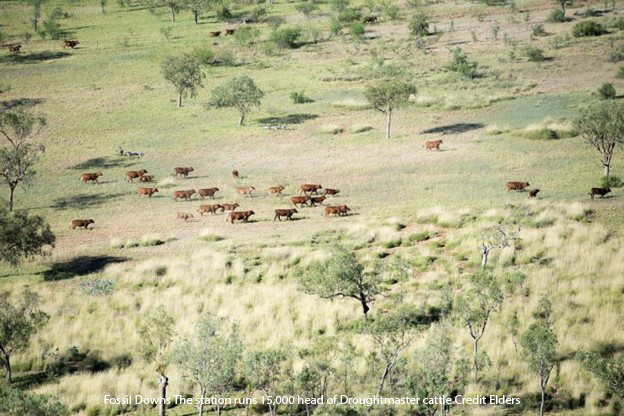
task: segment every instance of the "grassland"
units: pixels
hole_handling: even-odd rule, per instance
[[[491,262],[497,275],[519,270],[528,277],[521,287],[507,287],[503,309],[496,315],[482,343],[492,362],[479,383],[469,384],[468,393],[511,393],[533,403],[539,385],[516,355],[503,320],[516,310],[525,328],[540,295],[552,297],[561,359],[554,381],[553,414],[616,414],[600,384],[571,358],[575,350],[617,351],[624,346],[622,323],[624,209],[619,189],[610,197],[590,202],[587,189],[598,185],[602,170],[596,153],[572,133],[558,140],[531,139],[531,132],[546,127],[567,132],[576,113],[596,97],[594,92],[606,80],[622,92],[624,81],[614,78],[619,64],[606,61],[609,52],[624,41],[624,32],[614,29],[596,38],[566,38],[585,8],[602,9],[602,3],[589,2],[568,11],[569,23],[545,23],[553,4],[534,0],[515,2],[518,11],[470,2],[434,2],[421,6],[431,18],[436,33],[418,42],[406,28],[412,9],[401,2],[401,19],[367,26],[366,41],[354,42],[349,35],[331,36],[328,29],[330,5],[321,2],[321,11],[306,19],[288,1],[266,6],[271,15],[284,17],[286,24],[321,28],[322,37],[316,43],[308,36],[299,48],[265,54],[263,46],[272,29],[260,22],[261,37],[252,48],[242,48],[228,38],[209,38],[207,33],[237,24],[220,22],[209,12],[196,26],[186,11],[172,24],[165,9],[121,8],[112,3],[103,15],[97,2],[59,3],[70,15],[60,23],[80,44],[76,50],[62,50],[60,41],[35,38],[23,46],[21,56],[0,55],[1,84],[12,86],[1,101],[29,99],[33,110],[47,115],[49,126],[39,139],[47,148],[33,185],[17,194],[17,207],[45,216],[59,239],[48,257],[31,261],[16,269],[0,266],[0,289],[16,296],[26,287],[41,294],[51,321],[14,361],[23,385],[47,365],[42,353],[76,347],[97,352],[108,363],[129,355],[133,363],[95,373],[80,372],[30,386],[34,391],[56,394],[74,413],[99,414],[103,394],[156,394],[151,369],[137,357],[137,317],[162,303],[176,320],[178,335],[189,334],[198,316],[208,311],[238,322],[248,348],[303,348],[324,334],[350,338],[357,346],[355,391],[363,395],[374,392],[366,377],[371,340],[349,329],[359,320],[357,303],[321,300],[298,292],[296,279],[299,268],[327,255],[327,243],[341,242],[369,261],[380,256],[401,257],[410,263],[410,277],[391,288],[422,309],[439,305],[444,287],[461,294],[467,275],[478,267],[480,235],[486,227],[513,219],[521,224],[522,249],[496,252]],[[206,78],[198,96],[176,109],[174,89],[163,80],[159,66],[165,56],[201,48],[232,54],[234,65],[205,66]],[[413,80],[419,89],[411,104],[395,114],[392,140],[384,139],[384,116],[367,106],[362,90],[390,65]],[[297,221],[273,223],[273,209],[288,206],[287,197],[267,197],[263,189],[280,184],[292,195],[304,181],[342,190],[332,201],[351,206],[354,216],[324,219],[319,208],[303,208]],[[235,110],[206,108],[211,89],[235,75],[249,75],[266,94],[261,107],[252,113],[246,126],[237,129]],[[198,202],[173,202],[172,189],[220,187],[218,202],[236,202],[258,213],[248,225],[229,225],[223,215],[197,217]],[[15,42],[30,28],[30,9],[15,0],[0,3],[0,28]],[[465,81],[443,68],[458,45],[480,66],[481,78]],[[148,200],[136,195],[136,185],[124,181],[125,170],[144,168],[156,176],[160,193]],[[527,202],[525,193],[504,193],[505,181],[525,180],[541,190],[538,201]],[[543,48],[548,59],[542,63],[509,57],[515,43],[519,52],[528,44]],[[86,295],[80,283],[99,279],[114,281],[113,293],[102,296]],[[170,390],[193,395],[193,389],[172,369]],[[95,229],[82,232],[67,228],[73,218],[94,218]],[[466,331],[457,327],[456,354],[469,354],[470,344]],[[101,185],[80,184],[81,172],[102,170]],[[315,102],[294,105],[288,97],[292,91],[305,91]],[[172,179],[174,166],[193,166],[196,171],[187,179]],[[233,187],[252,184],[258,191],[254,198],[238,197]],[[618,7],[594,19],[608,26],[623,10]],[[443,139],[442,152],[424,152],[423,141]],[[611,171],[624,177],[624,161],[618,148]],[[510,409],[474,408],[470,414],[509,414]],[[118,147],[146,153],[140,158],[119,157]],[[175,221],[176,211],[195,212],[195,221]],[[544,24],[548,37],[531,37],[534,24]],[[234,5],[238,17],[256,6]],[[287,124],[288,130],[262,129],[270,124]],[[380,301],[374,310],[392,309],[390,302]],[[424,341],[420,337],[405,355],[410,356]],[[229,172],[237,168],[243,178],[234,181]],[[293,370],[301,369],[301,359],[292,357]],[[535,407],[528,404],[520,413],[535,413]],[[492,26],[500,27],[497,40],[493,39]],[[150,409],[128,409],[149,415]]]

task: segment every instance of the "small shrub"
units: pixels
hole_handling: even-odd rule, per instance
[[[431,238],[431,235],[429,231],[421,231],[423,232],[418,232],[410,234],[408,238],[410,242],[418,242],[425,241]]]
[[[58,40],[63,36],[64,32],[60,24],[57,20],[50,18],[43,22],[42,26],[42,30],[40,32],[40,36],[43,38],[49,38],[53,40]]]
[[[192,55],[195,56],[202,65],[210,65],[214,63],[215,56],[214,52],[210,49],[202,46],[203,47],[198,47],[193,50]]]
[[[222,21],[226,21],[232,18],[233,16],[231,12],[228,7],[224,6],[222,7],[221,7],[217,10],[216,15],[217,20]]]
[[[81,291],[87,294],[96,296],[109,294],[113,292],[114,286],[113,282],[109,280],[105,279],[95,279],[93,280],[88,280],[81,282],[79,286]]]
[[[530,46],[529,46],[524,49],[524,53],[528,60],[532,62],[541,62],[545,60],[544,54],[542,49],[536,47]]]
[[[364,25],[360,22],[353,22],[349,27],[349,31],[354,41],[359,41],[363,40],[365,32],[365,30]]]
[[[572,35],[575,37],[582,37],[599,36],[604,34],[605,30],[603,26],[599,23],[594,21],[582,21],[575,24],[572,29]]]
[[[620,30],[624,30],[624,17],[619,17],[621,18],[616,19],[611,26],[612,27]]]
[[[615,99],[617,94],[613,84],[605,82],[602,85],[598,90],[598,93],[601,99],[606,100]]]
[[[595,17],[600,16],[600,12],[592,8],[589,8],[585,10],[583,14],[583,17],[587,18],[591,17]]]
[[[319,130],[321,133],[326,134],[335,135],[340,134],[344,132],[344,128],[340,127],[341,126],[329,125],[325,125],[327,126],[322,126]]]
[[[418,37],[427,36],[429,33],[428,29],[429,23],[429,19],[427,15],[423,12],[419,12],[414,14],[408,26],[410,33],[414,36]]]
[[[374,129],[370,126],[354,126],[349,129],[349,132],[353,134],[357,134],[362,133],[373,130]]]
[[[616,78],[620,79],[624,79],[624,66],[619,66],[616,74]]]
[[[331,2],[330,2],[332,10],[339,12],[346,10],[349,5],[349,0],[331,0]]]
[[[302,104],[314,102],[311,98],[305,95],[304,91],[299,92],[295,91],[290,93],[289,97],[290,97],[294,104]]]
[[[308,17],[313,13],[319,9],[319,5],[315,2],[310,0],[297,4],[295,7],[295,9],[303,14],[307,17]]]
[[[550,12],[547,21],[551,23],[562,23],[566,21],[566,19],[565,15],[563,11],[559,9],[555,9]]]
[[[536,37],[546,36],[547,34],[544,28],[544,25],[542,24],[537,24],[532,26],[532,35]]]
[[[272,33],[270,38],[271,42],[275,44],[279,48],[283,49],[288,48],[292,49],[297,47],[297,43],[302,33],[301,28],[297,27],[286,27],[284,28],[278,29]]]
[[[564,34],[566,35],[559,35],[555,36],[549,40],[549,46],[554,49],[560,49],[569,46],[572,42],[572,37],[568,34]]]
[[[213,64],[217,64],[222,66],[231,67],[237,65],[236,58],[235,54],[229,49],[220,49],[215,52],[214,60]]]
[[[334,18],[331,18],[329,22],[329,30],[332,35],[337,35],[341,33],[343,26],[343,25],[338,19]]]
[[[624,61],[624,44],[620,44],[619,46],[612,48],[608,55],[607,60],[610,62],[615,63],[619,62]]]
[[[470,62],[466,54],[460,48],[456,48],[452,50],[453,57],[451,61],[446,65],[446,69],[457,73],[464,78],[473,79],[477,77],[477,68],[478,66],[476,62]]]
[[[361,10],[354,8],[348,8],[342,12],[337,16],[337,20],[342,23],[345,24],[349,24],[356,21],[361,21],[362,19],[362,14]]]
[[[169,26],[168,27],[164,27],[160,28],[160,32],[163,37],[167,40],[170,40],[171,38],[172,30],[173,28]]]
[[[601,180],[601,185],[602,187],[611,188],[619,188],[624,186],[624,181],[622,181],[619,177],[615,176],[603,176]]]

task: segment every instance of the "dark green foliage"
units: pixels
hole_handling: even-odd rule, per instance
[[[351,35],[353,40],[358,41],[359,41],[363,40],[365,32],[365,29],[363,23],[359,22],[353,22],[349,27],[349,32]]]
[[[620,30],[624,30],[624,17],[621,17],[615,20],[615,22],[609,27],[613,27],[616,28]]]
[[[15,266],[25,259],[33,256],[42,254],[43,247],[47,245],[53,245],[55,241],[55,237],[49,226],[42,217],[36,215],[30,216],[26,211],[20,211],[13,213],[8,212],[3,206],[0,210],[0,260]]]
[[[290,93],[289,97],[290,97],[294,104],[302,104],[314,102],[314,100],[307,96],[306,96],[304,91],[299,92],[295,91]]]
[[[51,363],[47,364],[46,369],[46,373],[56,376],[61,376],[67,374],[71,374],[79,372],[86,372],[93,373],[103,371],[110,368],[110,364],[102,359],[97,351],[86,350],[80,351],[78,347],[74,346],[69,348],[66,352],[57,356]]]
[[[546,36],[547,34],[544,28],[544,25],[542,24],[537,24],[532,26],[532,35],[538,37]]]
[[[612,83],[604,82],[598,90],[598,94],[601,99],[606,100],[610,100],[615,99],[617,95],[616,92],[615,88]]]
[[[616,176],[603,176],[601,180],[601,187],[610,188],[619,188],[624,186],[624,181],[620,178]]]
[[[523,51],[529,61],[534,62],[541,62],[545,60],[544,51],[541,49],[537,47],[531,46],[527,46]]]
[[[197,90],[203,86],[203,80],[205,76],[202,71],[199,60],[195,56],[188,54],[184,54],[177,56],[170,56],[165,58],[161,67],[164,78],[169,82],[174,85],[178,94],[178,107],[182,107],[182,98],[188,96],[192,98],[197,95]]]
[[[298,47],[298,41],[302,34],[302,29],[299,27],[286,27],[275,30],[270,37],[270,41],[274,43],[278,48],[284,49],[288,48],[292,49]]]
[[[552,23],[562,23],[566,21],[565,13],[561,10],[559,9],[555,9],[551,11],[547,20]]]
[[[0,414],[7,416],[64,416],[70,413],[68,409],[53,396],[36,394],[5,386],[0,384]]]
[[[429,23],[429,19],[426,13],[419,11],[413,15],[408,26],[410,33],[414,36],[418,37],[427,36],[429,33],[428,29]]]
[[[619,66],[616,74],[616,78],[620,79],[624,79],[624,66]]]
[[[383,80],[377,83],[367,86],[364,93],[368,101],[372,107],[386,115],[387,119],[386,132],[386,138],[390,138],[391,120],[393,111],[407,104],[409,99],[409,96],[417,92],[416,88],[411,82],[399,79],[391,79],[389,80]]]
[[[48,38],[53,40],[57,40],[63,37],[64,32],[59,22],[55,19],[50,17],[44,21],[43,20],[42,29],[39,33],[42,38]]]
[[[616,354],[610,357],[605,357],[593,352],[585,352],[581,351],[576,354],[576,358],[587,371],[589,371],[601,381],[607,393],[612,394],[624,399],[624,353]]]
[[[605,34],[606,32],[604,28],[600,23],[593,21],[582,21],[575,24],[572,29],[572,35],[575,37],[582,37],[599,36]]]
[[[478,63],[469,61],[467,55],[461,48],[457,47],[457,48],[451,50],[452,54],[452,60],[446,66],[447,70],[455,72],[464,78],[469,79],[475,79],[478,75],[477,69],[478,67]]]
[[[234,108],[238,109],[240,117],[238,123],[239,127],[243,124],[246,114],[253,107],[259,106],[264,95],[263,91],[259,89],[251,78],[246,76],[232,78],[226,83],[213,89],[210,105],[217,108]]]

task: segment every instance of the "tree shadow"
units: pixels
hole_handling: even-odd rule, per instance
[[[57,198],[53,201],[52,208],[60,210],[73,209],[77,209],[93,207],[103,203],[109,201],[119,198],[125,194],[120,193],[110,194],[105,195],[99,194],[82,194],[72,195],[67,197]]]
[[[25,53],[6,55],[0,56],[0,63],[13,63],[17,64],[22,63],[35,63],[42,62],[54,59],[64,58],[71,55],[71,53],[62,51],[41,51],[43,52]]]
[[[291,114],[286,116],[276,117],[270,117],[258,119],[258,123],[263,124],[271,125],[284,124],[299,124],[311,120],[318,118],[319,116],[315,114],[298,113],[296,114]]]
[[[55,281],[64,280],[99,272],[103,270],[107,265],[124,262],[128,260],[128,258],[115,256],[101,255],[103,256],[79,256],[67,261],[54,263],[51,268],[43,272],[42,274],[45,281]]]
[[[119,167],[128,167],[133,165],[134,161],[126,158],[118,157],[97,157],[79,163],[75,165],[70,167],[70,169],[81,170],[98,168],[103,169]]]
[[[1,101],[0,104],[1,107],[7,110],[11,109],[24,108],[29,108],[43,103],[45,100],[42,99],[20,98],[16,99]]]
[[[460,134],[479,129],[485,126],[483,123],[456,123],[453,124],[431,128],[422,131],[422,134],[444,134],[442,135],[451,134]]]
[[[43,384],[50,379],[45,372],[30,372],[28,373],[19,373],[14,376],[12,380],[12,386],[17,388],[24,389],[28,389],[39,386]]]

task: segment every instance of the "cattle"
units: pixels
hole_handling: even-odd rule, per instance
[[[221,204],[221,208],[223,213],[225,210],[232,211],[236,210],[240,205],[237,203],[230,204],[228,203],[223,203],[225,204]]]
[[[21,44],[8,44],[10,45],[6,45],[9,52],[12,53],[19,53],[22,46]]]
[[[309,193],[312,194],[318,194],[318,190],[323,188],[320,184],[302,184],[300,187],[300,195]]]
[[[193,214],[190,213],[178,212],[176,214],[176,219],[181,219],[185,221],[187,221],[192,218],[194,218]]]
[[[336,206],[325,206],[323,215],[327,217],[327,216],[331,215],[340,216],[346,216],[351,209],[345,205],[340,205]]]
[[[528,182],[508,182],[505,186],[506,191],[514,190],[518,191],[522,191],[530,185]]]
[[[63,49],[70,47],[68,48],[74,49],[80,42],[76,40],[64,40],[63,48],[65,48]]]
[[[316,204],[318,204],[322,205],[323,201],[325,201],[326,197],[325,196],[322,196],[318,197],[312,197],[310,198],[311,206],[316,206]]]
[[[431,150],[436,149],[434,150],[440,151],[440,145],[444,143],[443,142],[442,140],[435,140],[433,141],[426,141],[424,144],[424,148],[427,150]]]
[[[220,204],[214,204],[212,205],[200,205],[200,206],[198,210],[202,217],[204,213],[209,213],[213,214],[217,213],[217,210],[221,209],[223,213],[223,206]]]
[[[231,211],[228,216],[225,222],[229,221],[233,224],[235,220],[238,220],[243,222],[246,223],[248,222],[250,216],[255,214],[255,212],[251,210],[247,211]]]
[[[98,178],[104,174],[101,172],[96,172],[94,173],[85,173],[81,175],[80,180],[81,182],[86,183],[86,182],[99,183]]]
[[[293,220],[292,216],[296,213],[298,213],[297,209],[275,209],[275,215],[273,220],[274,222],[277,218],[280,222],[281,220],[282,215],[283,216],[287,219],[292,221]]]
[[[194,168],[192,167],[176,167],[174,170],[174,175],[172,176],[177,177],[182,176],[186,178],[190,172],[194,171]]]
[[[290,198],[291,205],[296,208],[298,203],[299,205],[300,203],[300,207],[303,207],[303,205],[308,205],[310,198],[309,196],[294,196]]]
[[[217,191],[219,191],[219,188],[214,187],[216,188],[207,188],[199,189],[197,192],[198,195],[203,201],[204,197],[211,197],[212,199],[216,198],[214,196]]]
[[[252,194],[253,189],[254,190],[256,189],[252,186],[248,186],[244,187],[237,187],[236,190],[237,193],[244,196],[245,195],[249,195],[250,197],[254,196]]]
[[[528,198],[535,198],[540,191],[540,189],[533,189],[529,190]]]
[[[192,200],[191,199],[193,194],[197,192],[193,189],[190,190],[182,190],[174,191],[173,194],[173,198],[176,203],[178,199]]]
[[[71,228],[75,230],[77,228],[81,228],[88,229],[88,226],[95,223],[93,219],[79,219],[77,220],[72,220],[71,223]]]
[[[152,175],[142,175],[138,178],[140,182],[151,182],[154,180],[154,176]]]
[[[376,22],[378,18],[377,16],[368,16],[364,18],[364,23],[371,23],[371,24]]]
[[[341,191],[337,189],[327,188],[324,190],[324,194],[327,195],[336,195]]]
[[[285,189],[284,187],[280,185],[281,186],[269,187],[268,190],[268,194],[271,195],[277,195],[281,196],[282,195],[282,191]]]
[[[233,170],[232,173],[233,178],[235,179],[239,179],[239,174],[238,170]]]
[[[599,195],[601,198],[605,196],[607,194],[611,192],[611,189],[609,188],[591,188],[589,195],[593,201],[595,195]]]
[[[233,35],[236,30],[236,29],[231,28],[227,28],[226,30],[225,28],[225,34],[226,36]]]
[[[137,189],[138,195],[146,195],[150,198],[154,193],[159,192],[157,188],[147,188],[141,187]]]
[[[143,175],[147,173],[148,171],[144,169],[137,171],[130,171],[126,172],[126,175],[127,181],[133,182],[133,179],[138,178]]]
[[[209,34],[209,36],[214,37],[219,37],[221,35],[221,31],[210,31]]]

